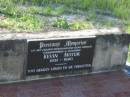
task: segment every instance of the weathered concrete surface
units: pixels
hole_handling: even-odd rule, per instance
[[[93,29],[95,30],[87,30],[71,32],[59,32],[39,33],[12,33],[0,33],[0,81],[9,81],[37,79],[45,77],[43,76],[39,76],[41,75],[27,77],[25,74],[26,69],[25,68],[27,64],[26,65],[27,57],[27,40],[30,39],[53,39],[74,38],[86,38],[92,36],[96,36],[96,41],[94,57],[93,62],[93,72],[97,72],[110,71],[120,69],[124,67],[126,62],[127,56],[128,46],[128,42],[129,38],[127,34],[123,33],[118,29],[111,29],[107,30],[105,29],[99,30]],[[87,73],[84,71],[82,72],[79,73],[82,74]],[[52,77],[53,76],[47,75],[46,77]],[[68,73],[68,75],[71,74],[73,73]],[[54,78],[55,75],[53,75]]]
[[[1,39],[0,44],[0,81],[16,80],[20,80],[23,76],[24,72],[23,74],[23,69],[25,65],[25,61],[26,49],[26,41],[24,40],[4,40],[2,41]]]
[[[0,40],[10,40],[14,39],[12,40],[19,39],[49,39],[54,38],[52,39],[57,38],[72,38],[70,37],[74,38],[81,37],[85,37],[99,35],[111,35],[109,34],[117,35],[126,34],[124,33],[119,29],[117,28],[112,28],[110,29],[94,29],[88,30],[72,31],[55,31],[44,33],[36,33],[38,32],[34,33],[0,33]]]
[[[120,69],[124,66],[125,66],[126,61],[127,57],[128,49],[128,36],[126,35],[104,35],[102,36],[97,36],[95,51],[95,55],[93,61],[93,71],[95,72],[99,71],[112,70]]]

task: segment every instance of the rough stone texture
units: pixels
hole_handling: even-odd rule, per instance
[[[32,76],[26,77],[25,73],[26,69],[25,70],[27,58],[27,40],[32,39],[54,39],[73,38],[77,38],[77,37],[81,38],[86,38],[92,36],[96,36],[96,41],[95,52],[93,62],[93,72],[97,72],[109,70],[109,71],[114,70],[120,69],[124,66],[125,66],[127,56],[128,46],[128,39],[130,39],[127,34],[123,33],[118,29],[113,29],[105,30],[107,29],[98,30],[95,29],[91,30],[87,30],[71,32],[59,32],[39,33],[0,33],[0,82],[3,81],[25,80],[44,78],[45,77],[37,75],[38,76]],[[52,77],[51,75],[47,75],[46,78],[48,78]],[[87,73],[84,71],[79,74]],[[72,73],[68,73],[68,75],[70,74]],[[55,76],[54,74],[53,77]]]
[[[25,48],[26,44],[26,41],[24,40],[4,40],[2,41],[1,39],[0,44],[0,81],[16,80],[18,80],[22,78],[24,73],[23,72],[23,68],[25,65],[25,59],[26,49],[25,51],[26,47]]]
[[[75,38],[80,37],[85,37],[97,35],[111,35],[109,34],[117,35],[126,34],[124,33],[119,29],[117,28],[112,28],[110,29],[94,29],[88,30],[72,31],[55,31],[44,33],[0,33],[0,40],[8,40],[12,39],[10,40],[15,39],[13,40],[18,39],[44,39],[59,38],[66,38],[70,37],[70,38],[72,37],[73,38],[77,37]]]
[[[112,70],[121,69],[121,67],[123,67],[125,65],[127,57],[128,49],[128,36],[126,35],[106,35],[102,36],[97,36],[96,43],[95,51],[95,55],[93,61],[93,67],[94,71],[93,69],[94,72],[99,71]]]

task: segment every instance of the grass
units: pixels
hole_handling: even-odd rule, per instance
[[[103,11],[109,11],[114,15],[122,19],[128,19],[130,16],[130,10],[129,12],[130,4],[130,0],[117,0],[119,1],[115,0],[93,0],[95,1],[91,0],[31,0],[33,1],[29,3],[36,5],[35,4],[45,5],[43,6],[47,5],[46,6],[51,4],[54,3],[59,4],[63,4],[68,7],[68,6],[77,9],[79,8],[80,9],[88,10],[92,8],[99,9]],[[18,2],[16,3],[22,2],[20,3],[24,4],[28,2],[30,1],[28,0],[4,0],[6,1],[2,0],[0,2],[3,5],[11,3],[10,4],[14,3],[12,2]],[[51,9],[47,10],[50,11],[50,10]],[[4,1],[4,4],[3,3]]]
[[[45,7],[43,7],[41,13],[41,14],[45,15],[54,16],[58,16],[62,14],[63,12],[64,14],[64,7],[62,6],[54,8],[49,6]]]
[[[14,16],[12,17],[18,16],[23,14],[21,9],[12,3],[8,4],[9,3],[1,3],[0,1],[0,7],[1,5],[0,9],[0,13],[4,14],[8,16]]]
[[[9,0],[4,0],[6,1],[0,1],[0,13],[3,14],[4,18],[2,19],[0,19],[0,28],[5,28],[9,30],[15,32],[13,31],[18,32],[30,32],[37,31],[41,29],[41,23],[40,21],[36,16],[32,15],[31,14],[33,8],[28,10],[31,12],[28,13],[24,10],[19,7],[17,7],[19,6]]]
[[[130,21],[130,0],[32,0],[29,2],[30,0],[0,0],[0,14],[4,15],[5,19],[4,20],[0,20],[0,27],[5,28],[12,30],[21,31],[32,31],[32,32],[38,29],[41,30],[39,29],[43,28],[43,23],[42,26],[39,20],[39,17],[36,16],[37,14],[45,16],[59,16],[66,12],[66,8],[70,10],[70,9],[77,10],[81,10],[85,12],[83,13],[88,13],[89,19],[90,20],[95,19],[98,12],[102,13],[107,14],[122,20],[123,21]],[[77,30],[90,28],[90,24],[89,23],[85,23],[80,21],[76,21],[71,24],[69,24],[68,23],[69,27],[64,27],[66,24],[67,26],[66,22],[64,25],[63,21],[65,22],[64,20],[60,20],[60,17],[59,20],[55,21],[55,26],[58,27],[60,26],[61,28],[68,29]],[[130,33],[130,22],[128,23],[123,25],[123,30],[124,28],[126,32]],[[106,24],[102,24],[104,25],[111,26],[111,22],[107,22]],[[21,8],[21,6],[25,6],[27,8]],[[26,27],[24,27],[28,25],[30,26]],[[10,26],[13,25],[14,25],[14,27]],[[63,22],[63,26],[60,25],[62,25]],[[24,17],[24,21],[23,19]]]
[[[75,21],[73,22],[69,25],[71,30],[77,30],[88,29],[92,28],[92,24],[88,22],[84,22],[77,20],[79,21]]]
[[[64,6],[59,6],[54,8],[51,6],[40,7],[36,6],[31,6],[27,7],[26,11],[25,9],[26,13],[31,14],[38,14],[46,16],[58,16],[62,14],[63,12],[64,14]]]
[[[58,18],[53,24],[53,27],[56,27],[65,29],[69,29],[69,25],[66,19],[62,18]]]
[[[128,56],[128,61],[130,64],[130,53]]]
[[[28,8],[27,6],[26,12],[32,14],[38,14],[40,10],[41,9],[35,6],[29,6]]]
[[[30,32],[37,31],[40,29],[41,25],[39,21],[41,21],[36,18],[37,17],[31,16],[23,16],[21,17],[13,18],[9,17],[9,19],[7,16],[7,18],[0,21],[0,26],[1,28],[5,28],[11,31],[20,32],[24,32],[22,31],[26,32]]]
[[[129,33],[130,35],[130,24],[126,27],[125,31]]]
[[[129,44],[128,56],[127,60],[130,64],[130,46]]]
[[[91,28],[91,26],[92,24],[88,22],[83,22],[79,20],[76,20],[70,23],[68,23],[66,19],[62,18],[58,18],[53,24],[53,27],[56,27],[66,29],[75,30],[73,31],[78,30],[87,29]]]

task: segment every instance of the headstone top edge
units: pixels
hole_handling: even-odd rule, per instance
[[[91,38],[96,38],[96,36],[92,35],[94,36],[81,37],[67,37],[55,38],[43,38],[45,39],[41,38],[37,38],[27,39],[27,42],[34,41],[42,41],[46,40],[44,41],[49,40],[58,40],[71,39],[78,39]]]
[[[0,40],[8,40],[23,39],[36,39],[47,38],[45,39],[50,38],[48,39],[54,38],[58,38],[56,39],[61,38],[71,38],[75,37],[73,38],[78,37],[88,37],[102,35],[120,35],[125,34],[127,33],[123,33],[120,29],[116,28],[111,28],[109,29],[91,29],[87,30],[73,31],[54,31],[42,33],[42,32],[26,33],[0,33]]]

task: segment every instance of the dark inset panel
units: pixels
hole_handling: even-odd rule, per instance
[[[58,73],[66,71],[72,71],[85,69],[88,70],[88,69],[91,70],[92,68],[92,62],[94,53],[95,43],[95,37],[91,37],[93,38],[85,38],[67,39],[49,40],[42,40],[32,41],[34,40],[28,41],[28,59],[26,73],[28,75],[38,75],[48,73],[58,72]]]

